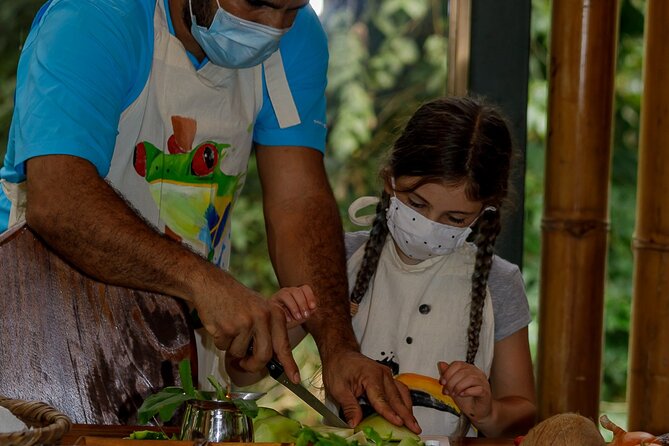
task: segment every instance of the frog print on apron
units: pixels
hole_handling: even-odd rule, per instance
[[[150,76],[142,92],[121,116],[113,157],[107,181],[120,192],[145,220],[162,232],[186,244],[201,255],[226,270],[229,266],[231,217],[235,201],[243,186],[253,141],[253,126],[263,100],[263,66],[269,95],[281,128],[299,124],[300,120],[284,72],[280,51],[275,52],[262,66],[236,70],[219,67],[209,62],[196,70],[181,42],[169,32],[165,0],[157,0],[154,15],[154,52]],[[199,380],[202,385],[210,373],[220,377],[219,361],[220,354],[207,334],[200,330],[196,334],[199,362]]]

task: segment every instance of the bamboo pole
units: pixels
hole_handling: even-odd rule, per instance
[[[448,56],[447,90],[448,94],[462,96],[466,95],[468,91],[470,54],[471,46],[471,0],[449,0],[449,23]]]
[[[667,415],[666,402],[669,391],[669,210],[666,201],[666,192],[669,188],[669,55],[669,3],[665,0],[648,0],[647,5],[645,32],[645,48],[643,77],[644,87],[642,103],[639,152],[636,225],[633,246],[635,259],[628,387],[629,428],[633,430],[643,430],[657,434],[669,432],[669,419]]]
[[[603,329],[603,308],[608,232],[608,205],[612,131],[612,112],[617,32],[618,2],[610,0],[562,0],[553,2],[548,109],[548,135],[547,140],[544,213],[542,225],[542,247],[538,355],[538,416],[541,421],[554,414],[572,410],[596,420],[599,410]]]

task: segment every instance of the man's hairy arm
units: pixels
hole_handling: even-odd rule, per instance
[[[378,412],[396,424],[405,424],[416,431],[420,430],[411,412],[411,404],[408,390],[393,379],[389,369],[363,356],[351,325],[343,236],[340,216],[325,171],[322,155],[317,151],[301,147],[273,147],[259,146],[257,151],[258,167],[262,185],[264,209],[270,255],[281,286],[310,285],[318,300],[317,308],[305,325],[317,343],[323,365],[323,373],[326,389],[340,403],[348,421],[355,426],[363,416],[356,398],[365,394]]]
[[[245,359],[244,365],[253,370],[261,369],[274,351],[286,360],[289,371],[298,372],[291,357],[284,354],[290,351],[283,321],[284,313],[272,311],[261,297],[236,281],[232,277],[182,245],[158,233],[134,212],[108,183],[100,178],[94,166],[84,159],[63,155],[50,155],[29,159],[27,163],[28,206],[26,212],[27,223],[57,252],[85,273],[105,283],[170,295],[191,302],[198,310],[205,327],[212,335],[217,346],[240,358],[245,356],[252,337],[257,345],[253,357]]]
[[[307,320],[307,327],[317,343],[322,360],[326,362],[331,354],[341,350],[360,350],[352,329],[348,304],[346,267],[341,221],[332,192],[325,173],[321,153],[305,148],[273,147],[259,146],[257,151],[258,167],[262,184],[264,210],[270,255],[281,287],[309,284],[318,299],[318,310]]]

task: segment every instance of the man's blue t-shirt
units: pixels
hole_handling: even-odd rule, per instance
[[[156,4],[154,0],[50,0],[38,12],[24,46],[18,65],[15,104],[4,165],[0,170],[0,178],[17,183],[25,180],[25,161],[33,157],[51,154],[63,154],[81,157],[91,161],[103,178],[108,173],[116,140],[121,113],[139,96],[149,78],[153,53],[153,17]],[[325,91],[328,57],[326,36],[314,11],[308,6],[299,11],[292,29],[282,37],[280,46],[285,72],[301,121],[299,125],[281,129],[269,98],[266,85],[263,86],[263,104],[254,126],[254,141],[263,145],[305,146],[324,152],[326,131],[325,122]],[[9,216],[10,202],[0,188],[0,233],[6,229]],[[205,64],[190,56],[197,69]]]

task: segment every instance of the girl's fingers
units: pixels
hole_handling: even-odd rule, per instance
[[[444,371],[441,375],[440,382],[443,385],[452,380],[454,376],[455,376],[459,373],[464,369],[470,367],[470,365],[461,361],[453,361],[445,367]]]
[[[303,285],[302,288],[304,289],[305,295],[307,299],[308,306],[311,311],[314,311],[317,307],[317,299],[313,291],[309,285]]]
[[[307,319],[315,309],[317,305],[315,296],[309,285],[305,285],[298,287],[287,287],[281,289],[271,298],[283,308],[286,313],[288,323],[294,321],[300,323]]]
[[[479,385],[469,387],[464,390],[458,394],[458,396],[463,397],[480,397],[485,396],[486,392],[484,390],[483,386]]]
[[[446,380],[445,375],[449,367],[448,363],[443,361],[439,361],[437,365],[438,365],[438,369],[440,377],[440,383],[443,385],[444,383],[445,385],[445,380]]]
[[[468,390],[478,386],[479,388],[483,385],[481,381],[478,377],[469,375],[470,376],[465,376],[460,380],[455,385],[451,390],[454,395],[463,396]]]
[[[312,290],[308,285],[304,285],[299,287],[291,289],[294,291],[292,293],[295,300],[296,301],[300,311],[303,318],[306,319],[310,316],[312,311],[316,308],[316,299]]]
[[[298,304],[290,288],[283,288],[273,295],[273,300],[280,305],[279,306],[283,308],[286,315],[287,322],[291,322],[291,318],[298,321],[304,319]]]
[[[440,381],[444,387],[444,394],[451,395],[460,395],[468,388],[476,386],[485,386],[486,379],[485,374],[476,367],[466,364],[458,364],[452,363]]]

